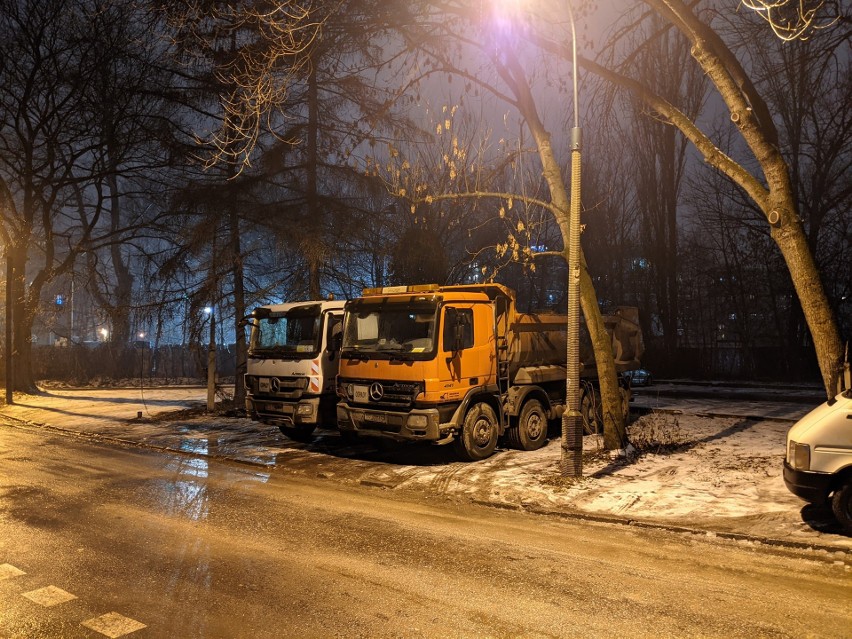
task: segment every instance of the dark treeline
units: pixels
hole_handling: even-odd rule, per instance
[[[517,289],[524,309],[565,308],[566,272],[558,223],[533,201],[550,199],[523,107],[509,99],[498,70],[507,62],[479,30],[491,15],[465,15],[459,2],[352,0],[241,3],[119,0],[0,0],[0,238],[13,272],[6,285],[14,312],[15,387],[27,391],[39,377],[90,378],[136,370],[141,342],[153,353],[172,345],[185,357],[208,340],[211,316],[217,319],[216,340],[228,346],[239,388],[246,346],[239,320],[259,303],[358,295],[364,286],[498,280]],[[645,361],[657,376],[674,376],[820,380],[813,338],[794,283],[795,273],[751,192],[713,169],[680,130],[594,66],[634,80],[709,132],[718,150],[769,182],[736,133],[736,120],[712,90],[688,40],[649,2],[625,3],[624,14],[604,34],[581,28],[586,60],[581,79],[584,131],[583,248],[598,301],[605,312],[613,305],[638,305],[647,347]],[[699,16],[736,56],[773,124],[806,240],[843,341],[852,331],[852,84],[849,20],[785,43],[761,19],[708,0]],[[544,41],[564,42],[565,22],[523,36],[539,48],[518,53],[567,181],[569,157],[570,77],[564,54]],[[577,20],[589,26],[603,22],[589,3],[577,3]],[[100,374],[93,353],[105,355]]]

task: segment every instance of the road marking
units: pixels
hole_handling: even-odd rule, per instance
[[[2,564],[0,567],[0,580],[3,580],[25,575],[26,573],[13,566],[9,564]]]
[[[51,607],[77,598],[76,596],[57,587],[50,585],[21,595],[32,601],[45,607]]]
[[[80,624],[112,639],[116,639],[123,636],[147,627],[145,624],[121,615],[115,612],[111,612],[101,616],[85,621]]]

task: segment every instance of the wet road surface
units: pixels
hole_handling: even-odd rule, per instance
[[[0,429],[0,637],[516,637],[683,637],[844,637],[852,625],[852,582],[848,566],[806,554],[702,537],[563,520],[486,508],[460,500],[430,498],[426,494],[320,481],[209,458],[97,444],[67,436],[17,429]]]

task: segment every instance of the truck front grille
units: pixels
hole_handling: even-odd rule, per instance
[[[413,406],[415,398],[422,392],[422,382],[406,382],[382,380],[359,380],[341,380],[341,385],[345,391],[348,401],[354,405],[375,408],[409,409]]]
[[[308,383],[308,377],[293,377],[247,376],[247,389],[254,395],[287,399],[296,399],[300,398],[307,387]]]

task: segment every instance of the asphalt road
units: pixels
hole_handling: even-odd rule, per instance
[[[504,512],[460,501],[445,501],[419,494],[301,479],[273,469],[268,473],[213,459],[97,444],[67,436],[17,429],[0,429],[0,637],[55,638],[119,636],[142,637],[750,637],[848,637],[852,622],[852,585],[848,566],[806,554],[698,536],[557,519],[520,512]]]

